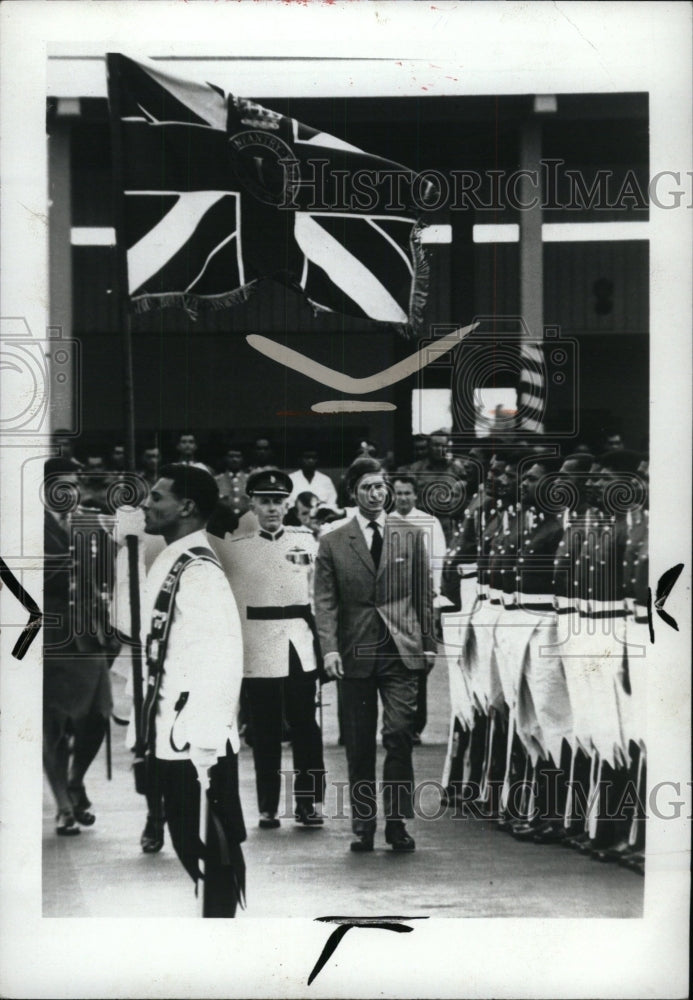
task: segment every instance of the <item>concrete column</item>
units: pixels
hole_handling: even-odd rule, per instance
[[[520,234],[519,257],[520,283],[520,310],[532,339],[541,339],[543,332],[543,250],[542,246],[541,167],[542,141],[540,120],[536,116],[525,121],[520,136],[520,168],[524,171],[532,171],[532,176],[522,175],[520,186],[521,204],[530,204],[534,199],[537,205],[520,211]],[[538,188],[531,178],[537,177]]]
[[[79,397],[79,386],[75,385],[75,378],[79,377],[79,368],[73,353],[68,344],[64,352],[59,349],[60,340],[69,340],[73,335],[72,304],[71,197],[70,174],[70,121],[58,114],[51,123],[48,139],[49,167],[49,329],[48,334],[54,341],[49,353],[51,396],[50,401],[51,429],[75,427],[75,399]]]

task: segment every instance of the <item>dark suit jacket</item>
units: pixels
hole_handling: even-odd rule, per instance
[[[70,552],[70,539],[66,531],[60,526],[52,515],[46,511],[44,515],[44,575],[43,608],[44,617],[43,634],[44,648],[53,652],[54,648],[65,647],[71,638],[70,605],[70,591],[72,559]]]
[[[44,622],[43,634],[44,652],[43,688],[44,712],[56,712],[78,720],[95,711],[108,719],[112,705],[107,656],[105,652],[103,605],[93,572],[93,562],[99,568],[108,560],[92,558],[90,539],[86,545],[79,544],[77,551],[84,554],[80,560],[70,548],[70,536],[47,511],[44,520],[44,583],[43,600]],[[73,529],[79,531],[79,517],[73,521]]]
[[[321,539],[316,561],[314,603],[317,629],[323,655],[332,652],[340,652],[346,677],[367,677],[373,672],[377,653],[385,650],[384,643],[391,637],[404,664],[411,670],[426,670],[425,651],[436,651],[432,627],[432,593],[430,567],[422,530],[391,514],[386,520],[381,558],[377,574],[367,544],[357,520],[353,518]]]
[[[44,577],[43,610],[45,618],[43,632],[44,654],[59,656],[71,651],[89,652],[112,648],[113,640],[109,641],[108,611],[102,596],[103,591],[112,589],[111,573],[114,558],[110,550],[113,545],[105,530],[94,528],[94,515],[84,524],[80,521],[85,515],[81,508],[73,517],[73,533],[82,535],[75,551],[71,551],[69,534],[50,513],[44,511]],[[94,553],[93,546],[98,546],[98,554]],[[76,610],[71,606],[74,600],[77,604]]]

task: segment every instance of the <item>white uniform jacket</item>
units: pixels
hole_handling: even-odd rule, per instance
[[[249,537],[214,539],[213,544],[226,573],[237,602],[242,622],[244,650],[244,676],[270,678],[287,676],[289,669],[289,642],[293,645],[300,659],[303,670],[309,672],[316,669],[314,636],[307,619],[312,612],[312,585],[317,543],[309,528],[286,526],[273,535],[262,530]]]
[[[209,561],[200,561],[186,567],[181,576],[174,603],[173,615],[164,662],[156,715],[156,757],[166,760],[185,759],[190,755],[183,749],[187,743],[195,747],[217,750],[219,755],[224,755],[227,738],[236,753],[240,746],[236,723],[242,673],[243,652],[241,627],[235,600],[223,572]],[[144,643],[151,626],[152,613],[157,596],[168,573],[181,554],[194,547],[211,548],[209,536],[202,529],[175,541],[158,555],[146,577],[142,606],[142,638]],[[175,707],[182,692],[188,692],[187,702],[179,713]]]

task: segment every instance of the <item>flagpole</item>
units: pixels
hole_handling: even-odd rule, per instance
[[[122,187],[122,148],[120,94],[120,66],[118,54],[108,53],[106,57],[107,69],[108,97],[110,109],[113,188],[113,210],[116,236],[114,278],[115,291],[118,305],[118,322],[122,346],[122,356],[124,439],[126,466],[129,471],[135,471],[135,414],[134,375],[131,318],[129,310],[128,281]]]
[[[121,311],[121,325],[123,352],[123,377],[125,445],[126,464],[129,471],[135,471],[135,412],[133,356],[131,326],[131,320],[125,299],[125,304]]]
[[[126,467],[130,472],[135,472],[135,423],[134,376],[131,319],[129,311],[128,282],[122,185],[122,149],[120,93],[120,58],[118,54],[107,53],[106,58],[113,176],[112,201],[116,242],[114,250],[114,286],[118,307],[118,318],[122,349],[124,436]],[[141,640],[140,586],[139,571],[139,539],[131,534],[126,537],[128,553],[128,577],[131,620],[133,702],[135,737],[135,761],[144,771],[143,720],[143,662]],[[146,774],[142,774],[142,782],[146,786]]]

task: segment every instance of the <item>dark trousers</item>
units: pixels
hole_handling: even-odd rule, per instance
[[[423,731],[427,722],[427,679],[428,675],[426,671],[421,671],[418,675],[418,684],[416,713],[414,723],[414,732],[420,735]]]
[[[165,815],[160,771],[162,762],[157,757],[150,757],[147,762],[148,767],[146,796],[148,819],[158,823],[163,823],[165,820]]]
[[[59,811],[72,812],[73,808],[85,810],[91,805],[85,790],[84,779],[88,769],[102,745],[108,721],[98,710],[78,719],[70,719],[63,713],[51,707],[44,707],[43,720],[43,759],[44,769]]]
[[[595,834],[591,841],[596,848],[608,848],[627,838],[629,831],[629,817],[621,807],[628,780],[628,769],[624,767],[613,768],[603,761],[601,771],[601,781],[598,789],[599,801],[599,811]]]
[[[157,759],[157,775],[172,843],[177,855],[191,878],[197,883],[200,876],[200,858],[204,862],[203,917],[234,917],[239,901],[243,901],[245,890],[245,868],[240,843],[246,838],[238,791],[238,758],[227,746],[227,753],[210,770],[210,788],[208,794],[208,819],[204,846],[200,840],[200,786],[194,765],[188,760],[169,761]]]
[[[258,807],[260,813],[278,813],[281,785],[282,732],[284,721],[288,724],[293,754],[295,808],[311,811],[316,803],[324,801],[325,773],[323,754],[322,734],[315,717],[317,672],[304,673],[294,648],[290,645],[289,676],[280,678],[245,678],[243,684],[251,721]]]
[[[413,786],[412,743],[419,685],[419,673],[408,669],[400,659],[383,658],[377,661],[373,674],[365,678],[345,678],[340,681],[343,713],[343,732],[348,764],[350,798],[353,830],[358,834],[374,831],[376,824],[377,802],[375,786],[376,746],[379,694],[383,706],[382,743],[386,753],[383,770],[383,803],[386,822],[399,821],[413,817]]]

